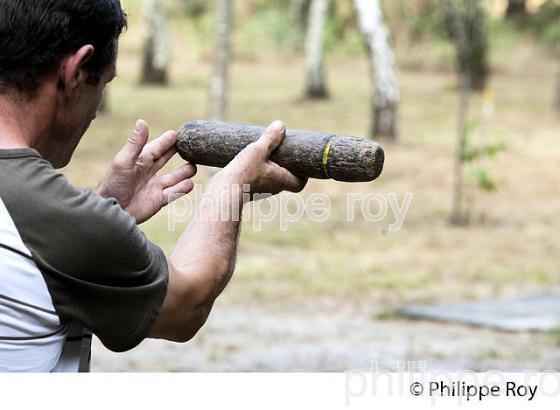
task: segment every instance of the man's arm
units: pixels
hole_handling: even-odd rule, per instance
[[[212,307],[213,302],[227,284],[234,270],[240,222],[234,218],[224,221],[215,217],[217,206],[226,206],[236,200],[240,203],[241,197],[225,199],[223,188],[228,182],[217,174],[211,181],[205,194],[210,201],[203,200],[195,220],[182,235],[168,261],[169,267],[169,281],[168,290],[157,321],[150,335],[152,337],[168,339],[179,342],[186,341],[193,337],[206,321]]]
[[[284,190],[299,192],[304,188],[306,181],[298,178],[285,169],[272,162],[268,158],[281,142],[286,131],[283,123],[276,121],[268,128],[258,141],[250,145],[235,158],[227,167],[212,178],[198,210],[197,217],[180,238],[169,260],[169,269],[170,273],[168,291],[156,323],[149,337],[160,338],[182,342],[191,339],[205,322],[216,299],[226,286],[232,275],[234,269],[240,220],[243,203],[243,184],[249,184],[251,193],[267,193],[276,194]],[[221,217],[229,214],[229,218]]]

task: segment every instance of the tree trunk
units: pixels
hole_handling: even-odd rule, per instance
[[[467,219],[463,207],[463,167],[465,154],[467,143],[467,125],[469,110],[470,91],[472,87],[472,79],[470,59],[470,47],[467,28],[464,17],[457,4],[457,0],[445,0],[445,11],[446,17],[452,36],[455,45],[460,84],[460,89],[457,126],[457,139],[455,159],[452,209],[450,219],[451,223],[458,225],[466,223]]]
[[[147,84],[166,85],[168,80],[168,48],[169,50],[167,27],[165,12],[161,0],[146,0],[145,7],[146,36],[144,45],[143,60],[141,79],[141,83]]]
[[[468,223],[468,217],[464,209],[463,181],[464,177],[464,158],[466,153],[467,141],[467,124],[469,113],[470,91],[471,83],[470,74],[467,72],[460,74],[460,90],[458,111],[457,132],[457,142],[455,163],[454,176],[453,198],[452,209],[450,220],[454,225],[460,225]]]
[[[324,38],[325,26],[328,18],[329,0],[312,0],[309,16],[305,47],[306,55],[306,72],[307,76],[306,89],[306,98],[318,99],[327,98],[328,94],[325,77],[324,66]]]
[[[487,55],[488,51],[488,47],[486,35],[485,16],[484,11],[480,4],[480,0],[470,0],[466,2],[467,6],[467,30],[470,41],[471,55],[471,89],[475,91],[485,91],[489,71]]]
[[[556,86],[555,95],[554,99],[554,103],[556,110],[556,111],[560,113],[560,68],[557,75]]]
[[[226,119],[228,93],[229,75],[229,66],[231,55],[231,30],[233,15],[232,0],[215,0],[215,40],[214,53],[213,72],[210,85],[210,118],[220,120]]]
[[[509,0],[508,5],[506,11],[506,18],[515,18],[522,17],[526,15],[527,15],[526,0]]]
[[[384,22],[379,0],[354,0],[355,6],[357,10],[360,29],[364,36],[367,44],[371,63],[372,74],[373,104],[372,138],[382,137],[397,140],[397,116],[400,99],[400,89],[397,66],[390,42],[390,34]]]
[[[488,44],[486,36],[485,18],[484,11],[480,4],[480,0],[445,0],[445,16],[447,25],[457,51],[458,60],[460,72],[463,73],[468,69],[470,73],[470,84],[471,90],[482,92],[486,87],[489,71],[487,55],[488,53]],[[460,24],[464,33],[464,44],[460,45],[457,42],[457,35],[456,31],[459,24]]]

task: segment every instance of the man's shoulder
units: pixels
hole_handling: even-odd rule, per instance
[[[7,160],[0,155],[0,196],[25,243],[37,259],[51,265],[55,260],[57,265],[64,264],[68,268],[77,270],[77,265],[84,266],[84,262],[93,268],[105,259],[129,259],[128,249],[137,250],[145,246],[146,239],[136,225],[134,219],[119,206],[116,200],[103,198],[91,190],[76,187],[63,175],[55,170],[47,161],[38,156],[23,156]]]
[[[47,205],[51,203],[61,203],[69,198],[83,195],[83,190],[73,186],[61,173],[57,172],[49,162],[41,157],[35,150],[30,149],[20,150],[0,150],[0,195],[9,202],[18,202],[18,210],[24,210],[28,208],[38,209],[41,205]]]
[[[89,227],[93,224],[96,232],[105,228],[105,224],[110,224],[108,228],[114,231],[116,225],[122,224],[129,228],[135,225],[134,220],[125,212],[121,209],[116,200],[103,198],[96,193],[89,189],[84,189],[74,186],[65,176],[54,169],[50,163],[32,152],[24,153],[17,157],[6,158],[0,151],[0,195],[13,217],[26,224],[38,223],[51,231],[63,226],[80,222],[75,228],[80,228],[81,234],[86,234]],[[61,224],[53,227],[53,223]]]

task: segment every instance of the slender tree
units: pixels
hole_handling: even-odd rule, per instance
[[[557,76],[556,83],[556,87],[554,99],[554,104],[557,111],[560,112],[560,71],[559,69]]]
[[[464,199],[463,190],[463,177],[464,171],[463,167],[467,141],[467,124],[469,112],[469,105],[472,77],[472,67],[470,63],[471,53],[471,48],[468,37],[468,33],[464,17],[458,5],[458,0],[445,0],[444,4],[446,17],[455,47],[460,87],[458,111],[456,152],[455,159],[452,207],[450,220],[454,224],[461,224],[465,223],[467,218],[463,208]]]
[[[466,0],[466,27],[470,48],[470,56],[472,68],[471,71],[471,88],[476,91],[481,92],[486,89],[487,81],[489,76],[488,57],[488,44],[486,28],[486,21],[484,9],[481,5],[480,0]]]
[[[215,0],[215,39],[214,54],[213,71],[210,83],[210,118],[222,120],[226,118],[228,94],[229,74],[229,67],[231,56],[231,29],[233,17],[233,13],[232,0]]]
[[[308,23],[305,46],[306,60],[306,98],[318,99],[327,98],[328,94],[326,83],[324,67],[324,50],[325,46],[324,41],[325,26],[327,21],[330,0],[312,0],[309,16]]]
[[[367,45],[371,64],[373,96],[373,122],[371,134],[372,138],[382,137],[397,140],[397,117],[400,98],[400,88],[398,71],[394,54],[391,47],[390,34],[384,22],[379,0],[353,0],[358,14],[359,27],[365,38]]]
[[[458,60],[460,72],[469,71],[471,77],[470,86],[473,91],[481,92],[486,88],[486,84],[489,76],[488,57],[488,45],[486,29],[484,9],[481,7],[480,0],[444,0],[446,24],[457,52],[462,57]],[[464,34],[464,44],[458,44],[457,29],[460,25]]]
[[[163,85],[167,83],[168,79],[168,54],[169,44],[165,11],[163,6],[161,0],[145,0],[145,16],[146,32],[144,45],[141,83]]]

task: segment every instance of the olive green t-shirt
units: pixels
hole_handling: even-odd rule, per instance
[[[168,276],[167,260],[162,250],[148,240],[130,215],[121,209],[116,200],[102,198],[93,191],[76,188],[33,149],[0,150],[0,371],[42,371],[75,370],[88,368],[91,334],[81,329],[87,329],[97,336],[112,351],[124,351],[134,347],[147,337],[155,322],[167,290]]]

